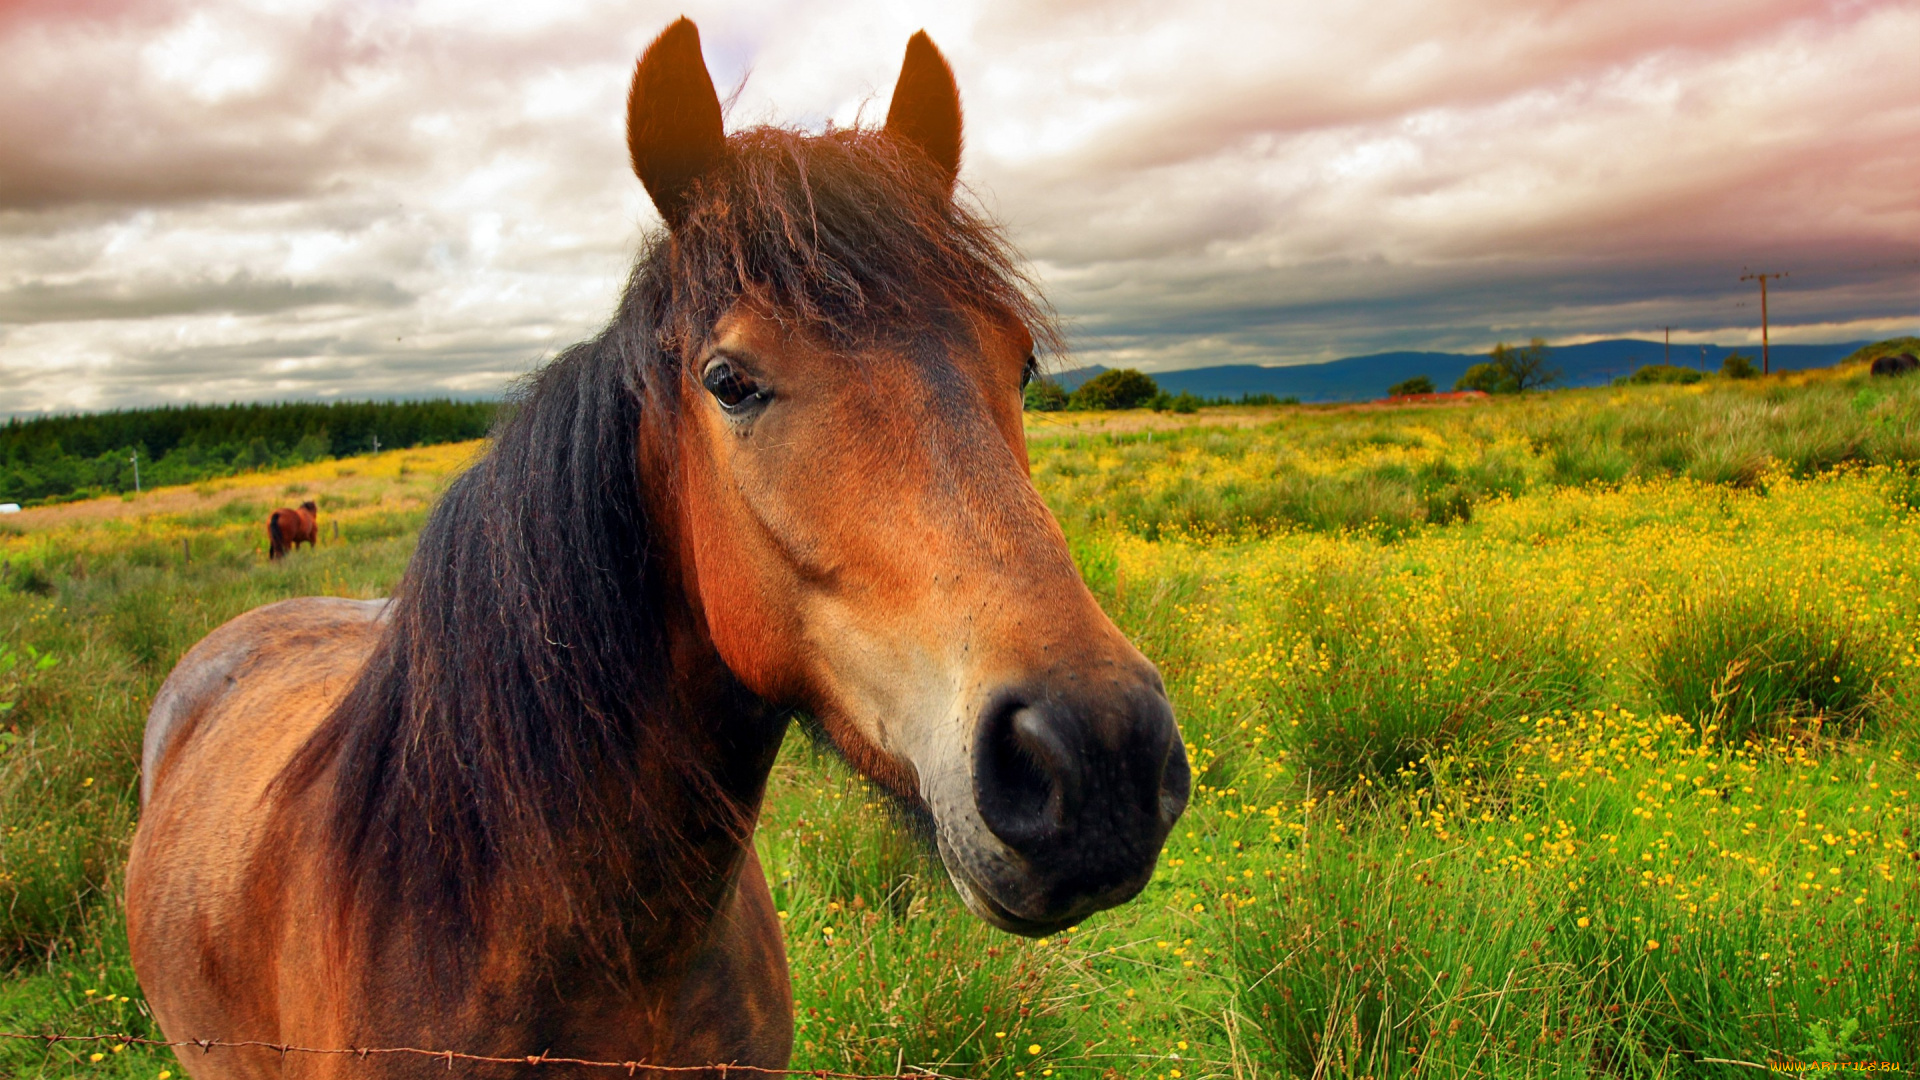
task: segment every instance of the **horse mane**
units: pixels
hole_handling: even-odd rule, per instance
[[[877,131],[852,127],[817,135],[761,126],[729,136],[727,163],[699,182],[678,231],[648,237],[613,321],[598,337],[568,349],[517,389],[482,458],[453,483],[424,526],[376,647],[350,689],[297,756],[282,782],[299,788],[332,776],[328,858],[342,906],[365,926],[396,924],[401,910],[428,911],[448,942],[487,924],[502,901],[560,911],[592,950],[617,959],[628,939],[620,924],[658,883],[660,857],[703,840],[685,835],[689,805],[740,843],[749,837],[759,789],[714,775],[711,750],[691,732],[665,644],[666,554],[647,507],[671,496],[672,476],[642,473],[649,435],[669,445],[683,367],[735,301],[752,292],[771,311],[837,347],[964,326],[961,309],[1004,312],[1025,322],[1042,348],[1058,349],[1059,334],[996,226],[957,202],[920,152]],[[680,792],[660,804],[608,794],[661,790]]]

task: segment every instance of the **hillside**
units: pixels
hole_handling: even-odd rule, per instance
[[[1230,397],[1261,393],[1313,402],[1370,400],[1385,396],[1387,387],[1412,376],[1426,375],[1445,390],[1472,365],[1486,360],[1485,354],[1412,351],[1397,351],[1345,358],[1325,363],[1286,366],[1230,365],[1151,373],[1161,387],[1171,393],[1189,392],[1204,397]],[[1661,342],[1628,339],[1616,339],[1554,348],[1550,362],[1564,373],[1556,386],[1601,386],[1646,364],[1663,362],[1667,352]],[[1862,341],[1824,345],[1781,345],[1771,348],[1774,371],[1791,371],[1831,366],[1866,346]],[[1759,359],[1757,347],[1675,346],[1671,354],[1673,364],[1717,370],[1726,356],[1738,350]],[[1106,368],[1097,365],[1058,373],[1054,379],[1069,391]]]

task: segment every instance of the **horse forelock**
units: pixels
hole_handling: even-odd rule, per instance
[[[892,334],[926,333],[926,314],[942,309],[1000,313],[1026,324],[1042,349],[1058,353],[1062,347],[1054,318],[997,225],[955,196],[946,179],[918,149],[873,128],[835,128],[818,135],[763,125],[732,134],[723,164],[699,181],[680,224],[641,267],[655,262],[667,286],[667,304],[658,312],[664,359],[692,352],[741,296],[751,292],[766,308],[832,346],[855,347]]]

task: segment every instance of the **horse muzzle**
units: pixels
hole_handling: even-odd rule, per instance
[[[1003,930],[1031,936],[1044,935],[1135,897],[1150,878],[1165,839],[1187,804],[1191,780],[1185,749],[1158,679],[1148,667],[1140,676],[1108,684],[1101,693],[1086,693],[1084,681],[1006,686],[989,694],[974,723],[964,761],[936,771],[922,793],[934,815],[939,852],[968,909]]]

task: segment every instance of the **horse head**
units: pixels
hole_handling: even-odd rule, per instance
[[[1103,613],[1077,573],[1062,532],[1030,482],[1021,396],[1054,332],[995,231],[954,199],[962,137],[959,95],[949,65],[924,33],[912,37],[883,129],[834,129],[818,136],[762,127],[728,137],[694,24],[681,19],[649,46],[632,80],[628,133],[633,166],[668,226],[662,267],[676,312],[654,317],[668,363],[645,376],[652,425],[640,444],[674,480],[652,512],[676,539],[677,577],[703,636],[738,681],[766,701],[810,713],[854,766],[930,818],[940,857],[973,912],[1011,932],[1041,935],[1134,896],[1145,885],[1190,789],[1187,759],[1159,673]]]

